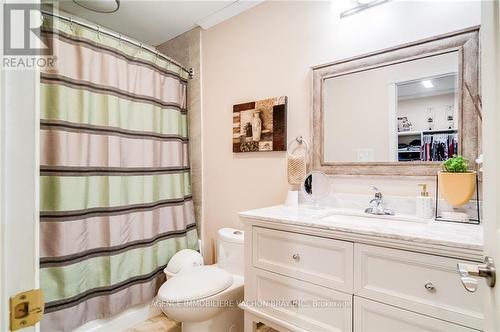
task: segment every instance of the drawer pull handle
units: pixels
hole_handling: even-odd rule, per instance
[[[430,282],[426,283],[424,287],[429,291],[431,291],[435,290],[435,286]]]
[[[292,256],[293,260],[295,260],[297,263],[300,259],[300,255],[296,253],[297,254],[293,254]]]

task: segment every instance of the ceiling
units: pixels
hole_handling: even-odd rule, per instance
[[[210,27],[240,13],[263,1],[230,0],[212,1],[191,1],[187,0],[181,1],[159,0],[155,1],[127,0],[121,0],[119,10],[113,13],[97,13],[86,9],[69,0],[58,1],[59,9],[66,12],[131,37],[147,44],[156,46],[185,32],[199,25],[205,29]]]
[[[453,93],[457,91],[457,74],[448,74],[448,75],[436,77],[423,78],[420,80],[408,83],[398,84],[398,100],[401,100],[417,98],[440,95],[444,94]],[[433,86],[434,87],[428,88],[424,87],[421,81],[431,81]]]

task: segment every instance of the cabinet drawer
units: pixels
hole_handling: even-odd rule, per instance
[[[354,298],[354,332],[446,332],[478,332],[472,329],[433,318],[398,308],[372,301],[360,298],[356,296]]]
[[[353,286],[353,243],[300,234],[257,227],[253,227],[253,266],[299,279],[312,283],[352,294]]]
[[[479,280],[478,290],[474,293],[467,292],[462,284],[456,269],[457,264],[460,260],[430,255],[359,244],[355,244],[354,263],[355,267],[354,290],[356,295],[375,300],[476,329],[482,329],[484,316],[483,303],[487,286],[484,280]]]
[[[286,277],[273,273],[258,269],[254,269],[254,293],[251,297],[257,301],[259,310],[279,319],[290,323],[305,330],[318,332],[325,331],[351,331],[352,327],[352,295],[343,293],[319,286],[310,284],[291,278]]]

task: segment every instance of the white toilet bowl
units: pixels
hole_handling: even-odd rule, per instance
[[[200,260],[194,254],[185,252],[180,255],[182,259],[174,257],[165,270],[168,279],[160,288],[157,299],[162,310],[169,318],[181,322],[183,332],[243,332],[243,311],[237,306],[243,299],[243,231],[226,228],[219,230],[218,245],[218,265],[200,266],[192,262]],[[178,273],[173,273],[179,266],[183,266]]]

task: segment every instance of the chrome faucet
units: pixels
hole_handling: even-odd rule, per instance
[[[371,207],[365,209],[365,213],[373,214],[378,215],[394,215],[395,213],[394,211],[390,209],[384,208],[383,196],[381,192],[377,187],[373,186],[372,185],[372,190],[376,191],[374,197],[370,202]]]

